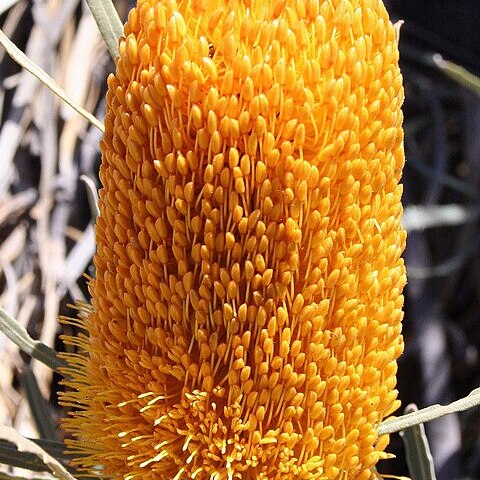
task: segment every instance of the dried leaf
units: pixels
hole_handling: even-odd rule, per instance
[[[0,43],[5,49],[11,58],[37,78],[55,94],[90,122],[90,123],[103,132],[105,127],[103,125],[98,119],[71,100],[62,89],[48,74],[35,64],[29,60],[27,56],[16,47],[14,43],[10,41],[6,35],[0,30]]]

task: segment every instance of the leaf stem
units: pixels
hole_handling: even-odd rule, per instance
[[[101,34],[106,44],[111,56],[115,61],[119,54],[118,47],[118,40],[123,34],[123,25],[111,0],[86,0],[88,5],[97,24]]]
[[[65,362],[64,362],[57,357],[56,351],[39,341],[32,339],[24,327],[21,325],[2,308],[0,306],[0,330],[24,352],[39,361],[43,363],[52,369],[60,373],[60,369],[66,366]]]
[[[2,30],[0,30],[0,43],[5,49],[9,56],[16,62],[39,80],[46,86],[56,95],[97,128],[104,133],[104,126],[95,116],[88,112],[68,97],[66,93],[46,72],[33,62],[6,36]]]

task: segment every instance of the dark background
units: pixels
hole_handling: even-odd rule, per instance
[[[476,0],[387,0],[386,5],[393,20],[404,19],[400,40],[401,64],[405,82],[405,129],[406,165],[404,177],[406,215],[405,224],[409,231],[405,257],[408,275],[404,329],[406,350],[399,364],[399,388],[403,406],[413,401],[421,407],[436,403],[446,403],[463,396],[479,386],[480,306],[479,206],[480,186],[480,94],[447,77],[432,61],[432,54],[440,53],[444,59],[457,63],[476,75],[480,74],[480,2]],[[467,479],[480,479],[480,425],[478,408],[458,415],[451,415],[426,426],[438,480]],[[393,449],[399,458],[384,463],[378,471],[407,475],[401,442],[397,436],[392,436]],[[442,206],[454,207],[459,217],[450,210],[441,219],[435,219]],[[426,228],[421,219],[426,218],[434,225]]]

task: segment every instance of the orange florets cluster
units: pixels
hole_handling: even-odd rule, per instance
[[[100,213],[97,224],[96,279],[91,282],[92,308],[82,307],[81,319],[89,334],[66,340],[81,347],[82,353],[68,356],[71,391],[63,395],[63,403],[77,408],[65,424],[79,465],[93,474],[118,479],[174,480],[373,479],[388,440],[377,435],[378,424],[397,407],[396,361],[403,349],[401,326],[405,271],[401,255],[405,245],[399,180],[404,162],[401,106],[403,95],[395,31],[380,0],[139,0],[138,6],[129,13],[115,75],[110,75],[101,172]]]

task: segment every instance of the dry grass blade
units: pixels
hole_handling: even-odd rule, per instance
[[[37,193],[35,189],[31,188],[7,197],[2,201],[0,199],[0,225],[4,223],[8,218],[10,216],[16,214],[20,214],[26,210],[33,205],[37,198]]]
[[[4,14],[4,13],[16,4],[18,0],[3,0],[0,5],[0,15]]]
[[[122,23],[114,6],[112,0],[87,0],[87,3],[93,15],[110,53],[111,57],[114,59],[118,57],[118,40],[123,34],[123,28]]]
[[[58,461],[39,446],[32,441],[22,436],[13,428],[6,426],[0,426],[0,439],[6,440],[15,444],[19,452],[31,453],[40,459],[50,470],[56,477],[62,480],[76,480]]]
[[[54,370],[58,371],[65,364],[60,360],[58,359],[55,350],[54,350],[42,343],[31,338],[28,334],[25,328],[9,315],[4,309],[0,307],[0,330],[23,351],[34,358],[43,363]]]
[[[65,262],[64,274],[62,279],[65,285],[72,285],[80,277],[87,267],[91,260],[95,252],[96,247],[95,242],[95,234],[93,224],[90,224],[83,233],[80,239],[72,249],[68,255]]]
[[[14,43],[10,41],[6,35],[0,30],[0,43],[5,49],[11,58],[37,78],[55,94],[97,128],[103,132],[104,128],[103,124],[91,114],[71,100],[68,97],[61,87],[44,71],[28,59],[26,55],[16,47]]]

